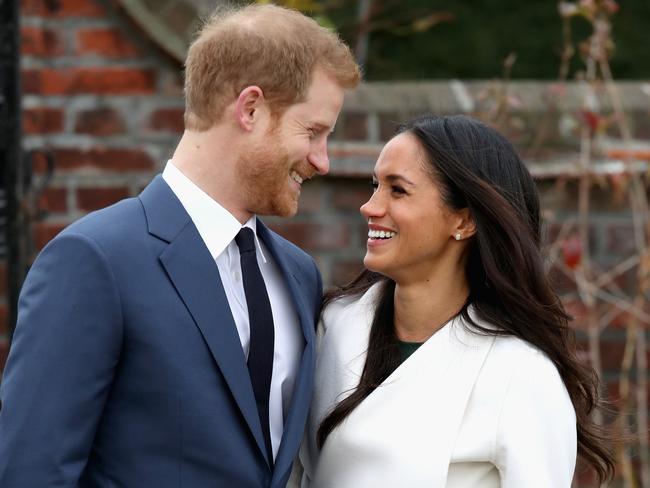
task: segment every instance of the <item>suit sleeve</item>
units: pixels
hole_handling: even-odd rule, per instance
[[[554,364],[540,352],[533,351],[516,364],[505,398],[499,421],[495,448],[496,464],[500,472],[502,488],[570,488],[575,466],[577,451],[576,417],[569,395]]]
[[[65,233],[50,243],[34,263],[23,286],[19,302],[18,320],[0,391],[0,486],[16,488],[51,487],[75,487],[86,464],[99,420],[112,380],[122,345],[122,320],[120,299],[113,275],[103,252],[95,242],[84,236]]]

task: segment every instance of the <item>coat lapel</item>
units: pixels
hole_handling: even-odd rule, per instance
[[[282,273],[296,311],[304,337],[305,345],[294,386],[294,390],[288,414],[285,420],[283,436],[276,460],[272,486],[281,478],[290,467],[302,437],[310,403],[313,381],[314,359],[314,311],[308,304],[305,295],[304,288],[295,272],[296,268],[287,254],[282,248],[282,244],[278,238],[266,228],[262,222],[258,220],[257,224],[258,234],[271,253]]]
[[[264,442],[245,359],[237,331],[216,265],[189,216],[166,183],[159,175],[145,190],[140,197],[146,213],[150,233],[168,242],[160,256],[161,263],[200,331],[254,437],[262,455],[266,459]]]

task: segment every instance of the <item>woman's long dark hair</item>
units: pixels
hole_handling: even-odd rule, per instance
[[[577,416],[578,454],[593,467],[601,482],[612,477],[614,470],[614,457],[605,447],[606,437],[601,428],[592,421],[591,414],[599,403],[598,380],[593,370],[580,364],[576,358],[574,333],[568,324],[571,318],[564,310],[548,279],[540,249],[541,233],[540,204],[535,183],[511,144],[496,131],[467,116],[427,116],[405,123],[397,133],[407,132],[416,137],[426,154],[432,178],[438,183],[444,201],[452,209],[468,208],[478,230],[469,245],[466,274],[470,289],[469,297],[461,312],[462,318],[481,333],[516,336],[532,344],[544,352],[555,364],[568,391]],[[393,322],[395,282],[379,274],[366,270],[349,284],[328,294],[325,299],[326,303],[338,297],[362,294],[377,282],[383,282],[370,334],[366,362],[358,387],[324,419],[318,431],[317,442],[321,448],[327,437],[399,364],[399,355]],[[498,327],[498,331],[483,328],[474,322],[468,313],[470,303],[479,318]]]

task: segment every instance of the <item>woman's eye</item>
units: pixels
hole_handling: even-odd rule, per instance
[[[406,194],[406,192],[402,187],[393,185],[391,188],[394,193],[402,194]]]

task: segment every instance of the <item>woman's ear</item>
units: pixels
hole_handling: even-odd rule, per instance
[[[238,126],[245,131],[252,131],[261,114],[266,103],[263,92],[258,86],[249,86],[241,91],[235,103],[234,112],[235,118]]]
[[[457,218],[457,222],[454,231],[454,237],[456,240],[464,239],[468,238],[472,236],[476,233],[476,226],[468,207],[467,207],[455,212]],[[458,237],[460,234],[460,239]]]

